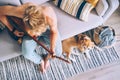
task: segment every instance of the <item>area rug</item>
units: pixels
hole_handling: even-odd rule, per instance
[[[39,66],[27,60],[22,56],[17,57],[3,62],[1,63],[0,64],[0,80],[64,80],[70,77],[80,73],[86,72],[87,70],[94,69],[103,65],[111,63],[119,59],[120,58],[117,53],[115,49],[113,48],[115,47],[112,47],[108,49],[104,49],[101,51],[94,49],[89,52],[89,53],[91,57],[91,59],[86,59],[84,55],[82,54],[79,56],[73,56],[75,55],[71,56],[76,59],[76,62],[74,62],[71,64],[66,63],[57,59],[51,60],[50,63],[51,63],[49,68],[48,68],[47,72],[46,72],[43,74],[38,70]]]

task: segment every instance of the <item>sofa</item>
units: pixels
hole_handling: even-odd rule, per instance
[[[79,19],[74,18],[74,17],[69,15],[60,9],[55,6],[52,2],[51,0],[0,0],[0,5],[19,5],[23,4],[27,2],[31,2],[35,3],[39,5],[51,6],[55,11],[58,19],[58,29],[60,33],[61,39],[63,40],[78,34],[94,28],[99,26],[100,25],[104,24],[104,23],[112,14],[118,7],[119,5],[119,1],[117,0],[99,0],[99,1],[96,6],[96,8],[91,11],[88,17],[88,21],[87,22],[79,20]],[[21,49],[19,45],[18,46],[17,42],[12,39],[9,35],[6,30],[5,30],[0,33],[0,62],[10,59],[14,57],[16,57],[20,55],[21,55]]]

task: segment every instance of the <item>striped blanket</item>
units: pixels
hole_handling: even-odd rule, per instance
[[[72,55],[72,57],[76,59],[76,62],[75,62],[71,64],[66,63],[57,59],[51,60],[50,63],[51,63],[49,68],[48,68],[47,72],[43,74],[38,70],[39,66],[27,60],[22,56],[17,57],[3,62],[1,63],[0,64],[0,80],[64,80],[70,77],[80,73],[86,72],[87,70],[94,69],[101,66],[106,64],[111,63],[119,59],[119,57],[115,49],[114,48],[113,46],[112,48],[106,49],[101,50],[103,51],[99,51],[95,49],[91,50],[89,53],[91,57],[91,59],[86,59],[84,55],[84,54],[79,55],[81,56],[76,56]],[[43,49],[39,49],[38,52],[38,54],[41,50],[45,51]],[[78,52],[76,49],[75,52]]]

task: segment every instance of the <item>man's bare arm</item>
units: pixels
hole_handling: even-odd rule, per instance
[[[50,33],[51,31],[50,36],[50,47],[51,51],[53,51],[54,53],[55,48],[58,35],[57,22],[57,18],[55,13],[51,7],[47,7],[46,12],[47,13],[49,14],[46,14],[47,18],[47,21],[50,27]]]
[[[0,16],[4,15],[9,16],[15,16],[21,18],[25,17],[24,16],[24,13],[27,7],[31,5],[35,5],[31,3],[27,3],[19,6],[14,6],[8,5],[0,6]]]

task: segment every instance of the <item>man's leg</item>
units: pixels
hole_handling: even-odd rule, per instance
[[[38,54],[37,54],[35,50],[37,46],[37,43],[33,40],[26,36],[23,38],[22,47],[22,54],[24,57],[37,64],[40,64],[42,59],[42,57]]]
[[[47,46],[50,47],[50,30],[48,30],[39,38],[39,42],[40,41]],[[56,43],[55,53],[57,56],[61,56],[62,54],[62,45],[60,35],[58,33],[58,37]],[[45,60],[44,68],[47,69],[49,66],[49,60]]]

